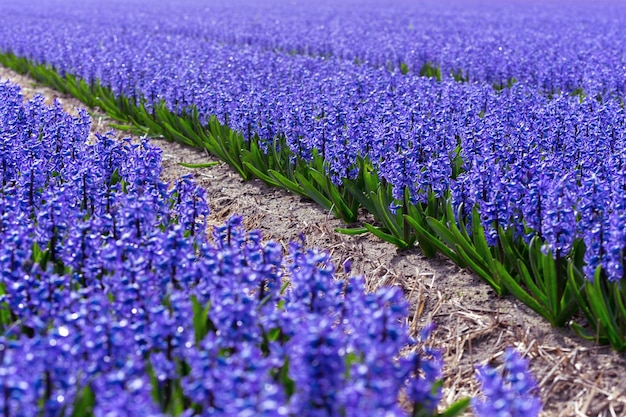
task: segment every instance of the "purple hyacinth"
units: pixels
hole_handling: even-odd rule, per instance
[[[504,368],[502,374],[489,365],[479,366],[476,370],[476,375],[481,387],[483,398],[472,398],[472,408],[478,417],[537,417],[542,408],[541,400],[537,395],[537,383],[528,368],[528,363],[514,348],[507,348],[504,353]]]
[[[405,391],[408,399],[413,403],[414,413],[418,410],[431,414],[435,412],[438,404],[442,397],[442,393],[441,386],[439,382],[443,374],[443,363],[441,351],[425,345],[429,337],[435,326],[433,322],[424,327],[420,333],[419,343],[421,345],[419,350],[406,360],[413,362],[413,377],[407,380]]]

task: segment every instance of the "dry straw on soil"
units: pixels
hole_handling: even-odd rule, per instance
[[[170,181],[190,172],[206,190],[211,210],[208,223],[218,224],[234,213],[245,215],[246,227],[260,229],[265,237],[286,244],[303,232],[308,246],[322,248],[329,251],[338,266],[346,259],[352,260],[353,272],[367,276],[369,290],[384,285],[400,285],[411,303],[411,312],[407,319],[415,332],[430,320],[438,325],[432,337],[432,343],[443,350],[445,363],[444,407],[464,396],[475,395],[478,388],[473,376],[475,365],[486,362],[499,364],[505,347],[514,346],[528,358],[538,381],[544,406],[543,416],[626,416],[626,356],[582,340],[568,329],[555,329],[515,299],[509,297],[499,298],[477,277],[442,258],[425,259],[418,249],[403,251],[370,235],[346,236],[333,231],[343,224],[313,203],[277,189],[270,188],[257,180],[243,182],[237,174],[224,164],[204,169],[189,169],[179,166],[177,162],[202,163],[213,159],[201,151],[157,138],[150,139],[163,150],[163,180]],[[76,100],[36,84],[32,79],[0,67],[0,80],[9,80],[21,86],[26,97],[41,93],[50,100],[58,99],[69,113],[84,105]],[[97,110],[92,110],[92,132],[108,133],[110,120]],[[118,137],[128,137],[126,133],[114,132]]]

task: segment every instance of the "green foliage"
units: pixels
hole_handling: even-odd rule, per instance
[[[469,267],[491,286],[492,286],[498,295],[503,295],[505,291],[500,281],[498,274],[494,274],[495,269],[493,255],[487,243],[478,212],[475,208],[472,213],[471,236],[468,232],[462,214],[462,205],[458,209],[457,216],[455,216],[451,203],[447,202],[445,216],[441,219],[427,217],[426,221],[438,237],[448,248],[445,254],[461,267]]]
[[[455,71],[453,69],[450,73],[454,80],[458,82],[469,82],[469,76],[466,72],[466,75],[463,74],[463,69],[459,69]]]
[[[403,250],[412,247],[415,242],[416,238],[410,227],[403,217],[403,209],[392,211],[389,206],[398,204],[392,196],[392,187],[380,179],[378,174],[367,159],[358,158],[359,176],[357,180],[345,180],[344,185],[358,203],[374,216],[380,222],[380,226],[364,223],[363,228],[380,238],[397,246]],[[337,229],[337,231],[355,235],[350,229]],[[399,206],[404,208],[409,206],[403,203]]]
[[[497,91],[501,91],[505,89],[506,88],[511,88],[516,82],[517,84],[517,80],[514,76],[506,81],[506,83],[502,82],[498,82],[493,84],[493,88]]]
[[[193,325],[195,333],[195,340],[196,344],[200,343],[206,336],[210,331],[215,331],[215,326],[209,317],[210,302],[205,306],[201,305],[197,298],[195,296],[191,296],[192,307],[193,311]]]
[[[583,88],[575,88],[570,94],[575,97],[579,97],[580,102],[582,103],[586,97],[587,96],[585,93]]]
[[[528,245],[520,241],[513,241],[512,232],[506,232],[500,227],[500,247],[505,256],[504,265],[499,262],[498,268],[505,286],[511,293],[549,321],[551,325],[557,327],[565,325],[577,310],[576,301],[571,292],[566,270],[567,260],[560,255],[555,256],[549,251],[544,253],[542,249],[543,243],[535,236]],[[575,249],[571,256],[580,250],[580,242]]]
[[[11,326],[12,326],[14,322],[10,308],[6,301],[0,303],[0,331],[5,332]],[[6,288],[3,282],[0,286],[0,296],[6,296]]]
[[[197,169],[202,168],[206,168],[215,166],[219,164],[219,162],[213,161],[215,162],[202,163],[198,164],[179,162],[178,165],[187,168]]]
[[[617,351],[626,351],[626,290],[623,282],[609,282],[600,266],[596,269],[592,283],[585,278],[572,261],[568,263],[568,277],[572,291],[580,308],[593,332],[587,331],[584,327],[577,323],[572,324],[575,331],[583,338],[603,344],[609,344]]]
[[[470,398],[464,398],[457,401],[451,405],[443,412],[439,414],[439,417],[455,417],[463,415],[469,406],[470,404]]]
[[[94,393],[89,384],[87,384],[76,394],[73,408],[72,417],[86,417],[93,416],[93,410],[95,403],[95,397]]]
[[[400,68],[401,74],[405,75],[409,72],[409,68],[407,64],[403,62],[400,64]]]
[[[428,62],[426,62],[422,67],[419,72],[419,75],[425,77],[435,78],[436,80],[441,81],[442,79],[441,68],[432,63]]]

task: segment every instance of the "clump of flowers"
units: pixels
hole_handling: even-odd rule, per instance
[[[541,401],[537,394],[537,383],[528,368],[528,362],[514,348],[507,348],[504,353],[504,363],[502,373],[487,364],[477,368],[476,374],[481,386],[484,398],[473,398],[472,407],[478,417],[537,417],[542,407]]]

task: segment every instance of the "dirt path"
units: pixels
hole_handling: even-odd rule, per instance
[[[178,162],[199,163],[215,160],[202,151],[153,137],[151,141],[163,150],[163,179],[168,181],[190,172],[206,190],[211,212],[210,223],[220,223],[233,213],[244,215],[247,227],[261,230],[265,237],[286,244],[303,233],[309,247],[319,247],[329,251],[338,266],[346,259],[352,260],[353,273],[366,275],[371,290],[381,285],[401,285],[411,302],[412,310],[408,319],[414,329],[419,329],[431,319],[437,326],[432,339],[434,345],[444,350],[445,370],[444,405],[476,392],[477,384],[473,377],[475,365],[487,361],[499,365],[505,346],[513,346],[530,358],[532,370],[539,381],[545,416],[626,416],[626,355],[613,352],[609,347],[598,347],[579,338],[569,329],[552,329],[547,322],[511,297],[497,298],[490,287],[473,274],[457,267],[444,258],[425,259],[418,249],[403,251],[370,235],[346,236],[333,232],[343,224],[313,203],[284,191],[268,187],[258,180],[245,182],[225,164],[203,169],[189,169],[179,166]],[[0,80],[9,80],[21,86],[26,97],[39,93],[51,100],[57,98],[70,113],[83,106],[79,101],[37,84],[31,79],[0,67]],[[91,110],[93,120],[92,131],[103,133],[109,131],[110,118],[96,110]],[[129,134],[115,132],[121,138]]]

